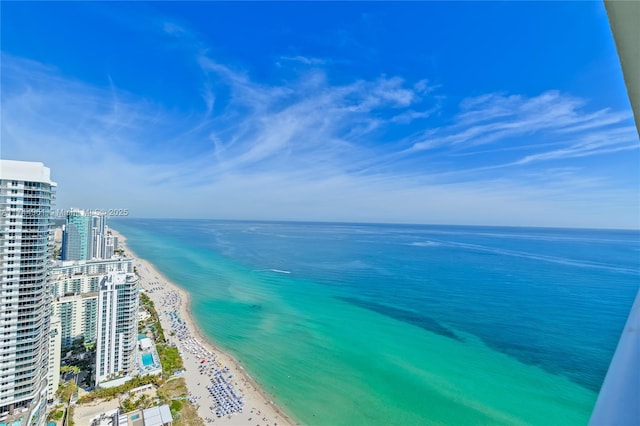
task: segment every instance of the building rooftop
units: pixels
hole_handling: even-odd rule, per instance
[[[49,168],[44,166],[44,164],[39,162],[31,162],[8,160],[0,160],[0,179],[39,182],[56,186],[56,183],[51,181]]]
[[[173,419],[168,405],[157,406],[141,410],[135,410],[124,414],[117,409],[105,412],[93,418],[91,422],[91,426],[168,426],[172,425]]]

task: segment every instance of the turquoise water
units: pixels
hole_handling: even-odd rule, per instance
[[[142,357],[142,362],[145,367],[150,366],[154,364],[153,357],[151,354],[147,353],[148,354],[142,354],[141,359]]]
[[[406,424],[586,424],[638,286],[640,246],[638,232],[507,228],[225,222],[197,220],[129,220],[112,223],[127,236],[129,246],[192,294],[194,316],[205,333],[240,360],[276,401],[302,423],[331,425]]]

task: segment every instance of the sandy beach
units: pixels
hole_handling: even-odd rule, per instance
[[[177,345],[181,353],[185,367],[184,377],[190,393],[189,397],[197,404],[199,414],[206,424],[251,425],[267,426],[290,425],[296,424],[289,416],[276,406],[267,394],[232,356],[222,351],[206,339],[198,328],[190,313],[188,293],[165,277],[149,262],[139,257],[126,246],[126,237],[112,229],[112,233],[117,236],[120,246],[128,256],[134,258],[134,264],[140,277],[141,286],[153,302],[168,341]],[[229,404],[224,403],[222,408],[214,399],[209,388],[213,385],[217,380],[218,388],[237,396],[230,398]],[[221,409],[234,413],[217,417],[215,410]],[[224,388],[218,385],[223,380]],[[243,412],[237,412],[240,406]],[[222,370],[222,374],[215,372]],[[170,335],[173,330],[175,335]]]

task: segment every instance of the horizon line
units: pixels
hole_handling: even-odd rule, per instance
[[[395,226],[424,226],[447,227],[469,227],[492,228],[519,228],[560,230],[558,229],[571,230],[608,231],[623,231],[640,232],[640,225],[636,228],[616,228],[594,227],[576,227],[556,226],[550,225],[546,226],[534,225],[500,225],[478,224],[429,223],[391,222],[361,221],[357,221],[313,220],[287,219],[238,219],[216,218],[189,218],[149,217],[113,216],[109,218],[109,222],[123,220],[140,220],[195,221],[238,222],[286,223],[307,224],[325,224],[348,225],[372,225]]]

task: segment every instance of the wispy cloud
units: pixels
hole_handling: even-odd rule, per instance
[[[170,35],[175,36],[181,36],[189,33],[184,29],[184,28],[174,22],[173,22],[166,21],[162,23],[162,28],[164,32]]]
[[[627,126],[611,129],[604,129],[594,133],[586,135],[582,135],[572,140],[570,145],[564,148],[528,155],[514,163],[516,165],[525,164],[537,161],[564,159],[597,155],[622,151],[633,150],[637,150],[639,147],[637,143],[636,130],[635,126]]]
[[[294,56],[280,56],[280,61],[288,61],[300,63],[306,65],[316,66],[321,65],[325,65],[328,61],[325,59],[318,58],[299,55]]]
[[[517,146],[525,143],[537,152],[529,154],[522,158],[512,161],[509,165],[520,165],[532,162],[594,155],[638,148],[638,137],[634,127],[631,111],[613,111],[607,108],[591,112],[585,109],[586,104],[584,100],[562,94],[557,91],[548,91],[537,96],[527,97],[517,95],[489,94],[464,100],[460,105],[460,111],[455,117],[451,125],[426,131],[413,142],[408,152],[413,152],[443,148],[472,151],[481,145],[500,145],[496,150],[504,150],[504,146]],[[559,149],[548,151],[537,150],[531,145],[532,141],[540,143],[540,149],[551,143],[561,145]]]
[[[399,221],[408,222],[613,226],[607,218],[616,213],[623,218],[619,226],[637,226],[638,201],[608,178],[590,174],[582,164],[555,164],[551,162],[637,149],[638,140],[631,123],[631,112],[588,108],[587,101],[551,90],[534,96],[494,93],[463,100],[452,117],[442,117],[445,89],[426,80],[410,81],[398,75],[332,85],[327,61],[307,56],[281,56],[279,62],[309,65],[292,78],[276,83],[258,82],[249,71],[215,60],[205,44],[184,26],[161,19],[155,29],[180,44],[175,54],[198,65],[202,76],[200,90],[191,95],[202,98],[202,110],[185,111],[120,90],[113,81],[107,89],[62,77],[55,69],[35,62],[2,54],[2,157],[47,162],[59,184],[59,201],[61,205],[127,207],[140,216]],[[487,173],[500,167],[514,170],[510,175]],[[500,151],[497,159],[488,155]]]

